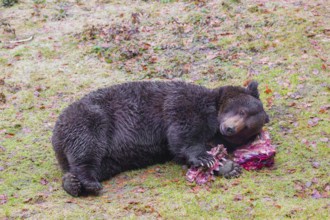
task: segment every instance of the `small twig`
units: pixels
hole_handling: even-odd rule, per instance
[[[25,39],[17,40],[13,41],[9,41],[9,43],[13,44],[17,43],[21,43],[26,42],[33,40],[34,36],[35,35],[31,35],[31,36]]]
[[[183,24],[177,20],[177,19],[172,17],[172,21],[173,21],[177,24]]]

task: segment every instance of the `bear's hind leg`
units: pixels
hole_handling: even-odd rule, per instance
[[[63,181],[62,184],[63,189],[69,194],[75,197],[79,196],[81,194],[82,188],[80,181],[76,176],[71,173],[67,173],[63,176],[62,181]]]
[[[69,194],[75,197],[77,197],[84,194],[97,194],[102,190],[102,186],[100,182],[95,179],[91,177],[89,177],[85,174],[81,175],[73,174],[78,172],[74,172],[74,173],[68,172],[69,173],[65,173],[62,179],[62,186],[65,191]],[[86,171],[84,171],[88,173],[90,172]]]
[[[70,169],[70,173],[68,173],[70,178],[63,179],[63,188],[65,185],[65,180],[67,185],[67,186],[71,187],[73,193],[75,193],[77,187],[78,189],[80,184],[80,191],[77,195],[84,194],[97,194],[102,190],[102,186],[98,179],[98,175],[97,171],[99,168],[98,164],[93,163],[89,162],[82,163],[79,165],[71,165]],[[77,182],[78,179],[79,185]]]

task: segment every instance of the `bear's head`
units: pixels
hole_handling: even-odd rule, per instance
[[[245,144],[252,138],[260,132],[265,123],[269,123],[269,118],[264,109],[262,103],[259,98],[258,85],[257,81],[253,81],[248,84],[247,88],[230,86],[225,86],[220,89],[220,99],[218,116],[219,126],[220,133],[224,140],[234,145],[238,145]]]

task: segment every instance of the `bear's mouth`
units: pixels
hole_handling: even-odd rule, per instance
[[[225,124],[221,124],[220,127],[220,133],[225,136],[229,136],[228,137],[232,136],[236,134],[236,130],[233,128],[227,127],[223,125]]]

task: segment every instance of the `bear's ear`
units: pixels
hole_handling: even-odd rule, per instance
[[[251,95],[258,99],[259,99],[258,83],[259,82],[253,81],[252,81],[248,84],[247,89],[250,93]]]
[[[218,94],[217,107],[220,107],[222,104],[223,106],[223,104],[225,93],[226,86],[222,86],[224,87],[220,87],[218,90]]]

